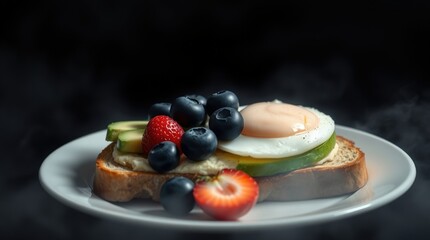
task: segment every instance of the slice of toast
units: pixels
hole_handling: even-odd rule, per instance
[[[259,201],[281,201],[309,199],[335,196],[353,192],[361,188],[366,184],[368,177],[365,160],[365,154],[349,140],[340,136],[336,136],[336,141],[338,145],[338,152],[333,158],[314,166],[293,171],[288,173],[255,178],[259,186],[260,192]],[[190,173],[165,173],[161,174],[153,172],[134,171],[122,165],[118,164],[113,160],[112,153],[115,144],[111,143],[97,156],[95,175],[93,185],[93,190],[96,195],[106,200],[116,202],[126,202],[136,198],[150,198],[159,202],[159,195],[162,184],[169,179],[175,176],[185,176],[195,181],[202,175]]]
[[[293,171],[287,174],[282,174],[274,176],[257,178],[256,179],[260,187],[260,199],[265,200],[279,201],[312,199],[317,198],[331,197],[354,192],[363,187],[368,182],[368,174],[365,159],[365,155],[359,148],[355,146],[353,142],[343,137],[337,136],[336,141],[338,145],[338,152],[333,158],[318,165]]]

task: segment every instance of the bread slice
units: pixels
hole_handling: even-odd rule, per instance
[[[353,192],[361,188],[366,184],[368,177],[365,160],[365,154],[349,140],[340,136],[336,136],[336,141],[338,145],[338,151],[335,157],[317,165],[283,174],[255,178],[259,186],[260,192],[259,201],[284,201],[309,199],[335,196]],[[114,202],[126,202],[136,198],[150,198],[159,202],[159,195],[162,184],[169,179],[176,176],[186,176],[194,181],[201,177],[199,174],[167,173],[162,174],[150,172],[134,171],[122,165],[118,164],[113,160],[112,153],[115,144],[111,143],[97,156],[95,175],[93,185],[93,190],[96,195],[106,200]]]
[[[339,147],[337,153],[334,157],[321,164],[293,171],[287,174],[281,174],[276,176],[256,178],[260,188],[260,199],[268,201],[279,201],[312,199],[317,198],[331,197],[351,193],[363,187],[368,182],[368,174],[365,159],[365,155],[359,148],[355,146],[353,142],[343,137],[337,136],[336,141]]]

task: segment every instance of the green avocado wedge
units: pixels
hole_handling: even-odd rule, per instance
[[[292,157],[278,158],[262,159],[233,155],[233,154],[218,150],[216,153],[217,157],[225,160],[236,161],[238,164],[236,168],[241,170],[247,173],[251,176],[255,177],[270,176],[278,174],[285,173],[302,168],[311,166],[319,161],[328,155],[334,147],[336,143],[336,135],[334,132],[331,137],[325,142],[313,149],[299,155],[293,156]]]
[[[114,122],[110,123],[107,127],[107,131],[105,139],[112,142],[116,141],[120,132],[129,130],[140,129],[145,129],[148,123],[148,121],[144,120],[140,121],[122,121]]]
[[[131,130],[121,131],[118,135],[116,146],[119,151],[126,153],[142,153],[142,139],[145,129],[135,129]]]

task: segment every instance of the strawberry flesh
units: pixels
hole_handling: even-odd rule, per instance
[[[164,141],[169,141],[173,142],[177,146],[180,153],[181,153],[180,142],[182,136],[184,132],[183,128],[173,119],[171,117],[164,115],[158,115],[152,118],[151,118],[147,125],[144,133],[142,139],[142,146],[143,154],[146,158],[150,150],[156,145]]]
[[[258,185],[253,178],[242,171],[234,169],[224,169],[216,176],[208,180],[197,181],[193,194],[197,204],[207,214],[218,220],[236,220],[250,211],[257,201],[259,193]]]

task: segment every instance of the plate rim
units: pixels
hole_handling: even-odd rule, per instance
[[[112,220],[156,227],[168,227],[174,229],[190,229],[191,226],[193,231],[219,231],[259,229],[263,228],[266,229],[270,228],[300,226],[336,220],[364,213],[390,203],[405,193],[414,183],[416,176],[416,168],[414,163],[410,156],[401,148],[387,140],[374,134],[357,129],[341,125],[336,125],[336,130],[344,131],[362,135],[373,138],[387,145],[401,153],[403,157],[407,162],[409,167],[407,177],[397,186],[382,197],[375,200],[370,204],[362,206],[352,207],[346,212],[334,214],[330,211],[321,213],[315,216],[310,221],[309,216],[295,216],[291,218],[283,218],[276,220],[265,220],[264,222],[254,221],[245,222],[243,221],[200,221],[196,220],[188,221],[181,221],[177,219],[156,219],[149,220],[136,215],[125,215],[121,213],[113,212],[107,212],[100,209],[85,205],[80,202],[75,202],[70,200],[53,189],[51,185],[46,180],[45,170],[55,156],[65,149],[78,142],[83,140],[103,133],[105,129],[94,132],[80,137],[66,143],[53,151],[45,158],[40,167],[39,172],[39,181],[45,191],[54,198],[67,206],[91,215]],[[90,191],[93,191],[89,185]]]

